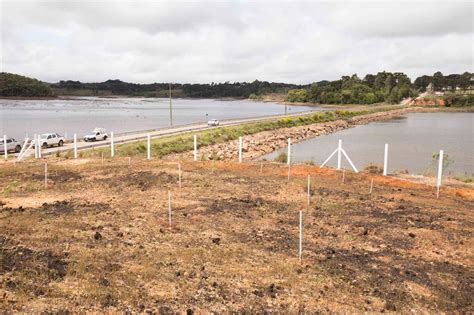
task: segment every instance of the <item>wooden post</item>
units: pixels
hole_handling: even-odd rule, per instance
[[[182,174],[181,167],[181,163],[179,163],[178,165],[178,169],[179,185],[180,190],[182,186]]]
[[[300,209],[299,214],[299,256],[298,254],[300,263],[301,262],[302,256],[302,223],[303,213]]]
[[[442,175],[443,161],[443,157],[444,153],[443,150],[440,150],[439,155],[438,171],[437,178],[437,198],[439,198],[440,190]]]
[[[385,144],[384,153],[384,161],[383,176],[387,176],[387,175],[388,169],[387,171],[388,165],[388,144]]]
[[[291,180],[290,179],[291,170],[291,166],[289,163],[288,166],[287,181]]]
[[[309,174],[308,173],[307,182],[307,208],[309,211],[310,201],[310,196],[311,178]]]
[[[169,189],[168,191],[168,204],[169,220],[169,227],[171,228],[172,221],[172,217],[171,202],[171,193]]]
[[[149,132],[147,135],[147,159],[150,160],[151,158],[151,136]]]
[[[370,190],[369,189],[369,194],[372,194],[373,188],[373,179],[371,179]]]
[[[287,160],[287,164],[290,165],[291,163],[291,138],[288,138],[288,147]]]
[[[114,134],[115,133],[111,132],[111,156],[113,159],[114,155]]]
[[[264,173],[263,172],[263,160],[260,164],[260,174]]]
[[[74,146],[74,159],[77,159],[77,136],[75,132],[73,136]]]
[[[128,157],[128,165],[131,166],[131,157]]]
[[[44,185],[46,189],[47,187],[48,173],[48,169],[47,162],[45,162],[44,171]]]
[[[238,155],[239,163],[243,162],[242,161],[242,138],[240,135],[239,140]]]
[[[3,136],[4,153],[4,159],[7,160],[8,158],[8,154],[7,139],[6,135]]]
[[[197,161],[197,136],[195,133],[194,138],[194,161]]]

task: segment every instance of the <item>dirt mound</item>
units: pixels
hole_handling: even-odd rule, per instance
[[[135,187],[144,192],[154,186],[161,186],[165,185],[174,184],[178,182],[178,175],[172,175],[166,172],[160,171],[159,173],[155,173],[151,171],[141,171],[137,172],[134,172],[126,175],[122,175],[111,178],[100,180],[111,187]]]

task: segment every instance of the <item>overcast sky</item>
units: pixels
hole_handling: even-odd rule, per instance
[[[405,72],[413,79],[417,76],[441,71],[446,74],[473,71],[473,2],[469,1],[306,1],[168,1],[43,1],[1,0],[1,70],[34,77],[44,81],[53,82],[67,79],[93,82],[115,79],[140,83],[163,82],[210,82],[263,80],[296,83],[308,83],[324,79],[336,79],[343,75],[356,73],[361,77],[366,74],[384,70]]]

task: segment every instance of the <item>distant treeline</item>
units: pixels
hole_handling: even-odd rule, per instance
[[[47,85],[38,80],[23,76],[9,73],[1,72],[0,75],[0,96],[9,97],[44,97],[53,96],[53,92],[51,88]]]
[[[321,81],[308,85],[301,85],[260,81],[256,80],[250,83],[245,82],[198,84],[171,84],[173,97],[208,98],[221,98],[228,97],[257,99],[261,96],[272,94],[286,95],[286,100],[292,102],[310,102],[326,104],[371,104],[380,102],[397,103],[409,96],[415,96],[424,91],[430,82],[436,91],[454,92],[467,89],[473,84],[471,80],[474,74],[467,72],[460,74],[452,74],[445,76],[440,72],[436,72],[433,76],[421,76],[412,83],[409,77],[403,73],[380,72],[375,75],[367,74],[362,80],[355,74],[351,76],[343,76],[340,80],[330,81]],[[115,95],[153,97],[168,97],[170,85],[166,83],[139,84],[124,82],[120,80],[108,80],[104,82],[92,83],[85,83],[78,81],[61,81],[57,83],[46,83],[30,78],[14,74],[1,72],[0,77],[0,96],[33,97],[64,95],[100,96]],[[459,103],[465,102],[464,98],[458,99],[453,95],[452,99]]]
[[[435,91],[456,91],[456,88],[463,90],[467,89],[472,83],[471,81],[472,73],[466,72],[463,74],[452,74],[444,77],[441,72],[437,72],[432,76],[424,76],[417,78],[413,84],[410,79],[406,74],[398,72],[393,73],[387,72],[380,72],[375,75],[367,74],[362,80],[355,74],[351,76],[343,76],[341,79],[333,81],[322,81],[314,83],[307,88],[290,90],[285,100],[292,102],[310,102],[326,104],[371,104],[380,102],[393,103],[398,103],[405,98],[418,95],[420,92],[424,92],[429,83],[433,83]]]
[[[300,88],[304,86],[294,84],[276,83],[256,80],[250,83],[245,82],[200,84],[171,84],[172,94],[179,97],[202,98],[220,98],[225,97],[248,98],[252,95],[263,95],[273,93],[286,93],[291,89]],[[166,83],[138,84],[125,82],[118,80],[108,80],[108,81],[97,83],[84,83],[77,81],[61,81],[51,85],[58,94],[75,94],[75,92],[87,91],[92,95],[102,95],[106,94],[134,96],[157,97],[168,96],[170,85]]]

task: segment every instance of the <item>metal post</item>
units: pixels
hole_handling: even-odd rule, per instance
[[[438,173],[437,178],[437,198],[439,198],[440,189],[442,176],[443,158],[444,153],[443,150],[440,150],[439,155]]]
[[[114,132],[111,132],[111,157],[114,157]]]
[[[238,155],[239,163],[243,162],[242,161],[242,138],[240,135],[239,140],[239,148]]]
[[[73,138],[74,144],[74,159],[77,159],[77,136],[74,132]]]
[[[343,140],[339,139],[338,144],[338,148],[337,155],[338,153],[337,160],[337,169],[341,169],[341,161],[342,155],[341,157],[342,151],[342,141]]]
[[[291,138],[288,138],[288,149],[287,160],[287,164],[290,165],[291,163]]]
[[[8,153],[7,142],[7,138],[5,134],[3,137],[4,153],[4,159],[7,160],[8,158]]]
[[[147,159],[150,160],[151,158],[151,136],[149,132],[147,135]]]
[[[194,161],[197,161],[197,135],[194,135]]]
[[[388,159],[388,144],[385,144],[384,155],[384,162],[383,175],[386,176],[387,176],[387,173],[388,169],[387,171]]]

